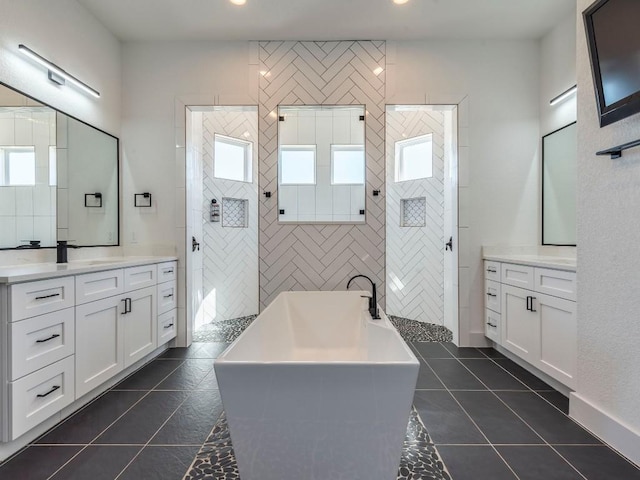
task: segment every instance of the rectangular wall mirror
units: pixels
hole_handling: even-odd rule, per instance
[[[365,223],[366,156],[365,151],[365,107],[360,105],[348,106],[279,106],[278,113],[278,198],[279,222],[284,223]]]
[[[68,240],[70,244],[81,246],[110,246],[119,244],[119,221],[118,142],[117,138],[50,107],[5,85],[0,84],[0,249],[54,247],[57,240]]]
[[[576,246],[576,192],[577,170],[577,131],[575,122],[543,137],[542,184],[542,245]]]

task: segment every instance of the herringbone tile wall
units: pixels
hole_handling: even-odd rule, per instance
[[[203,239],[202,243],[204,272],[203,277],[203,311],[205,320],[214,321],[233,319],[258,313],[258,193],[257,156],[258,122],[257,109],[253,107],[229,107],[216,107],[216,109],[203,113],[203,178],[202,217]],[[214,137],[215,133],[253,142],[253,164],[252,173],[253,179],[252,183],[226,180],[213,177],[214,145]],[[215,198],[221,204],[223,197],[248,201],[247,210],[246,228],[224,227],[223,221],[212,223],[209,218],[211,200]]]
[[[260,204],[260,302],[263,309],[280,292],[290,290],[344,290],[349,276],[360,273],[370,276],[378,285],[379,303],[385,307],[385,212],[384,193],[374,198],[372,191],[384,185],[385,41],[301,42],[273,42],[259,42],[259,68],[261,77],[259,87],[260,171],[260,189],[274,194]],[[365,105],[367,113],[365,125],[367,169],[366,225],[287,225],[278,223],[277,196],[278,132],[277,117],[277,105],[341,105],[348,104]]]
[[[387,232],[386,236],[387,266],[387,312],[393,315],[442,325],[444,321],[444,136],[444,116],[442,112],[436,111],[427,106],[420,106],[410,111],[387,108],[386,120]],[[431,178],[401,182],[395,182],[395,143],[399,141],[432,133],[433,161]],[[401,204],[403,199],[426,198],[426,223],[422,226],[402,227]]]

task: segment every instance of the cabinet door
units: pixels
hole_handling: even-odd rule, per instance
[[[502,284],[502,307],[501,311],[502,329],[502,345],[512,352],[530,363],[535,364],[538,358],[539,346],[539,330],[538,313],[527,310],[527,297],[536,297],[535,293],[530,291],[508,285]]]
[[[133,291],[125,294],[125,297],[130,298],[129,312],[123,316],[125,336],[124,343],[124,350],[125,354],[124,361],[125,368],[131,365],[153,351],[157,345],[157,327],[156,304],[156,286]]]
[[[539,360],[535,365],[544,372],[571,388],[575,389],[576,385],[577,361],[577,333],[576,302],[570,301],[543,294],[538,294],[534,304],[534,309],[538,310],[540,326],[540,351]]]
[[[124,304],[122,298],[118,296],[81,305],[76,307],[76,394],[78,398],[95,388],[119,372],[124,368],[123,343],[124,338],[123,321]]]

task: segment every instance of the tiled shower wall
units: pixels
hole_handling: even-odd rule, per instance
[[[260,203],[260,300],[262,308],[269,304],[279,292],[290,290],[343,290],[350,276],[357,274],[369,275],[377,284],[379,302],[384,309],[385,275],[385,220],[384,189],[380,196],[373,196],[373,189],[381,189],[384,183],[385,41],[342,41],[338,42],[259,42],[259,69],[260,189],[274,193],[271,198]],[[287,225],[278,223],[277,196],[278,131],[277,112],[278,105],[366,105],[366,224],[362,225]],[[361,288],[368,288],[364,282]]]
[[[40,240],[42,246],[48,247],[56,245],[56,186],[49,185],[49,146],[56,146],[56,125],[55,112],[47,107],[2,107],[0,111],[0,146],[33,146],[35,151],[36,171],[35,186],[0,186],[0,248],[10,248],[27,244],[29,240]]]
[[[204,318],[207,322],[232,319],[250,315],[257,314],[259,309],[258,296],[258,164],[258,120],[256,108],[232,107],[220,107],[212,111],[204,111],[203,116],[203,161],[201,166],[203,170],[202,223],[203,234],[201,247],[203,259],[203,310]],[[252,142],[252,182],[242,182],[226,180],[213,177],[214,133]],[[223,197],[243,200],[247,200],[247,209],[246,228],[229,227],[223,226],[223,220],[229,212],[222,208],[223,217],[220,222],[211,222],[209,216],[211,200],[215,198],[221,204]]]
[[[398,316],[431,323],[443,324],[444,316],[444,170],[445,166],[444,115],[442,111],[435,111],[426,105],[407,111],[388,108],[386,118],[386,152],[387,228],[386,237],[387,313]],[[399,141],[432,133],[432,178],[395,182],[395,143]],[[424,226],[402,226],[401,205],[402,199],[425,198],[425,212],[421,214]]]

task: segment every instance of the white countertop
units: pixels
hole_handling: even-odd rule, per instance
[[[548,268],[576,272],[576,258],[572,257],[562,257],[548,256],[529,254],[485,254],[482,256],[486,260],[509,263]]]
[[[11,266],[0,266],[0,284],[8,284],[59,277],[130,267],[165,262],[176,261],[178,258],[171,256],[146,256],[142,257],[121,257],[103,258],[74,261],[63,264],[50,263],[30,264]]]

